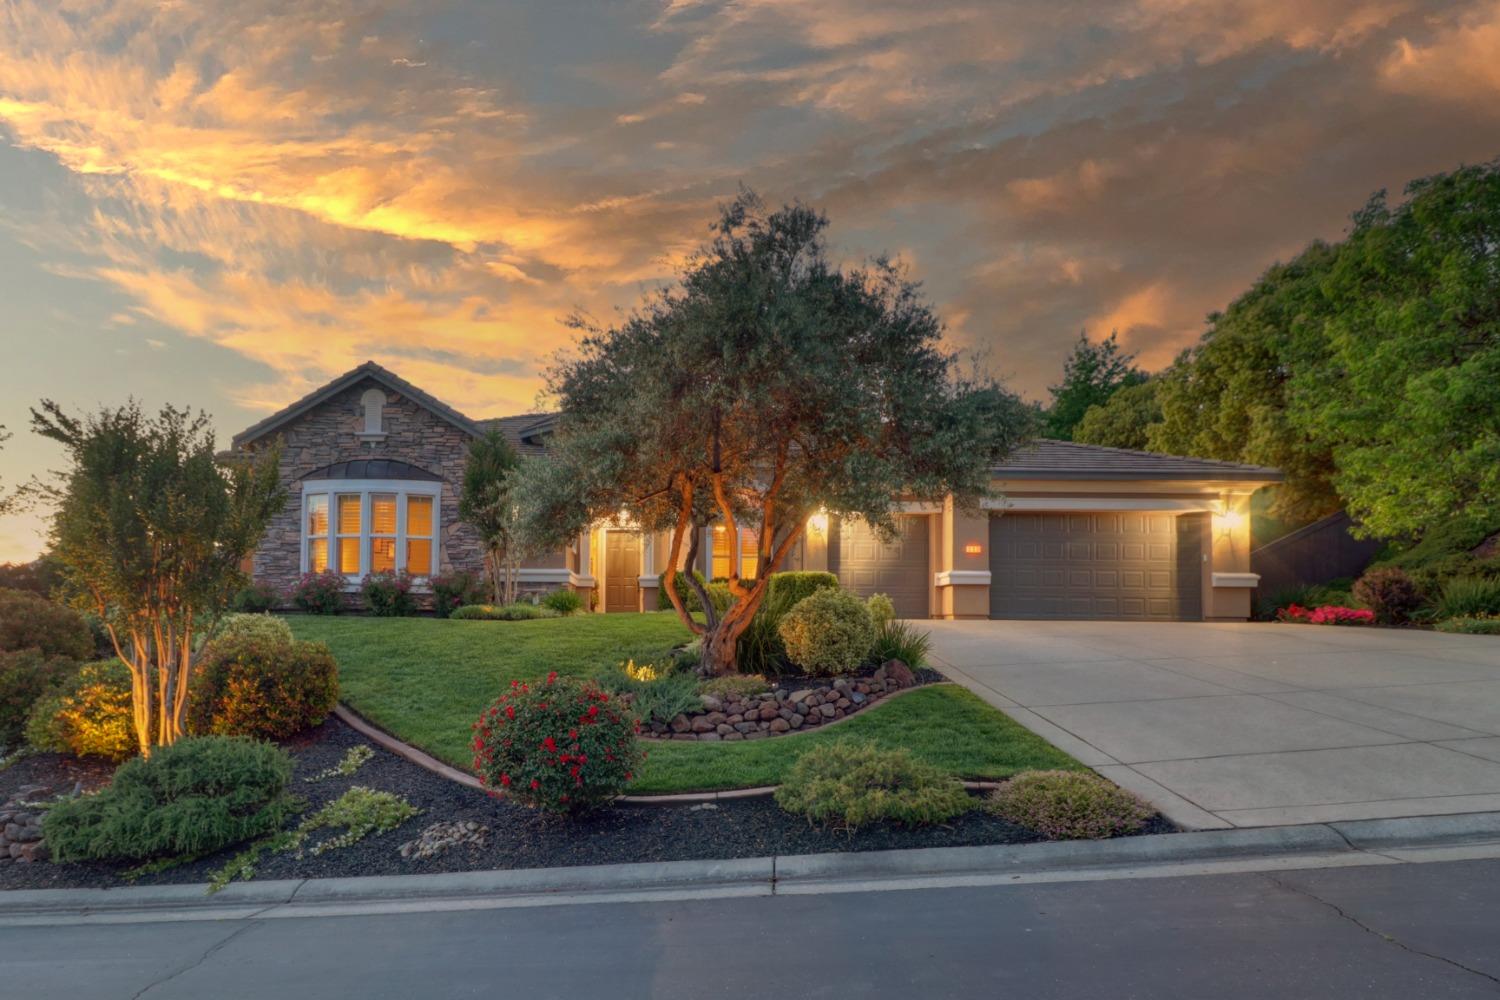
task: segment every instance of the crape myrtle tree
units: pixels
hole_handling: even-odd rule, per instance
[[[520,459],[499,429],[492,428],[470,443],[459,499],[459,517],[478,531],[483,548],[486,572],[490,582],[492,602],[506,604],[515,602],[519,565],[523,554],[521,541],[518,536],[519,514],[515,499],[515,487]]]
[[[181,735],[196,642],[245,580],[240,565],[262,537],[269,520],[286,502],[278,477],[276,448],[225,466],[217,461],[207,416],[165,406],[157,417],[147,417],[135,402],[78,419],[45,399],[32,413],[34,430],[65,445],[71,465],[58,485],[47,490],[57,505],[51,531],[52,552],[61,564],[65,587],[77,607],[97,615],[132,676],[133,719],[141,753],[148,756],[153,746],[173,744]]]
[[[681,619],[702,638],[704,673],[721,674],[736,670],[736,643],[763,601],[771,574],[779,571],[814,511],[864,520],[882,535],[894,533],[899,497],[936,502],[950,493],[961,507],[973,508],[987,490],[990,466],[1022,440],[1030,427],[1024,405],[989,379],[960,371],[955,357],[941,348],[942,324],[899,268],[884,258],[845,270],[831,261],[824,239],[826,217],[798,203],[771,213],[748,191],[726,207],[674,286],[653,296],[618,325],[606,329],[578,320],[583,336],[577,355],[559,362],[548,375],[561,415],[550,461],[539,463],[522,496],[529,534],[559,544],[599,519],[620,518],[647,531],[671,530],[668,566],[697,565],[702,528],[718,519],[732,538],[742,525],[757,531],[762,562],[758,580],[741,580],[736,565],[727,581],[732,601],[721,615],[694,574],[683,574],[704,609],[702,622],[688,613],[674,574],[666,575],[667,594]]]

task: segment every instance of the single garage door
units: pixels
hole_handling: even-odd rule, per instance
[[[1201,618],[1201,532],[1206,514],[1118,513],[1008,513],[990,518],[992,618],[1189,620]]]
[[[919,515],[898,516],[898,537],[890,542],[883,541],[862,521],[843,521],[838,524],[836,541],[830,545],[831,567],[843,586],[862,596],[883,592],[891,597],[898,616],[905,618],[929,618],[929,594],[930,586],[928,517]]]

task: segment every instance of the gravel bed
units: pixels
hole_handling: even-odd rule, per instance
[[[357,784],[402,795],[423,812],[393,831],[320,856],[267,855],[257,867],[257,879],[359,876],[582,865],[1030,842],[1042,839],[1034,833],[976,810],[945,826],[910,829],[886,824],[846,834],[810,827],[805,820],[784,813],[769,796],[716,802],[708,806],[619,806],[581,821],[550,820],[448,780],[376,747],[335,718],[287,746],[296,758],[295,792],[307,799],[311,811]],[[33,863],[0,865],[0,890],[130,885],[115,865]],[[79,766],[69,758],[42,753],[22,758],[0,771],[0,801],[25,784],[62,786],[65,769]],[[400,848],[437,822],[462,825],[470,821],[488,829],[483,844],[461,843],[429,857],[402,858]],[[203,882],[238,850],[230,849],[215,856],[139,878],[134,885]],[[375,756],[350,777],[334,777],[310,783],[301,779],[336,765],[350,747],[370,744]],[[1171,832],[1173,825],[1158,816],[1145,833]],[[315,841],[332,832],[315,833]]]

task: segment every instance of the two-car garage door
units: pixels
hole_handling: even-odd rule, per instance
[[[1201,618],[1201,538],[1205,515],[1146,512],[1110,513],[1008,513],[990,518],[990,617],[1030,619],[1117,619],[1180,620]]]

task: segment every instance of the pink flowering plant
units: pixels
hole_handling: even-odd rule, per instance
[[[341,573],[331,569],[320,572],[303,574],[291,589],[290,596],[293,604],[300,610],[314,614],[337,614],[343,608],[345,579]]]
[[[1333,625],[1367,625],[1374,624],[1377,615],[1371,610],[1332,605],[1327,605],[1309,609],[1295,604],[1291,604],[1277,612],[1278,621]]]
[[[490,793],[551,814],[576,815],[606,805],[621,794],[646,756],[637,743],[638,720],[618,699],[596,686],[551,674],[539,683],[516,682],[482,714],[473,727],[474,770]]]

